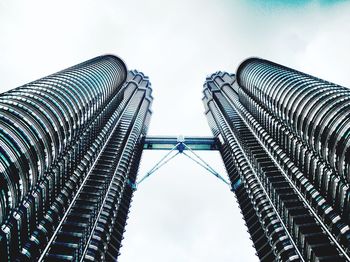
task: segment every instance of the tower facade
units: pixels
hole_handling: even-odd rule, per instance
[[[266,60],[252,58],[242,62],[235,75],[222,72],[218,72],[205,79],[203,100],[207,119],[213,133],[220,141],[220,151],[245,221],[260,260],[265,261],[348,261],[350,252],[349,202],[350,150],[350,90]]]
[[[61,260],[66,261],[115,259],[118,255],[142,150],[141,140],[147,131],[151,114],[152,92],[148,78],[138,71],[128,71],[122,60],[112,55],[98,57],[4,93],[0,95],[0,224],[0,255],[10,261],[43,260],[48,261]]]
[[[122,60],[112,55],[105,55],[93,59],[1,94],[0,101],[0,260],[15,261],[113,261],[118,257],[143,149],[176,148],[182,153],[185,144],[183,138],[173,146],[171,138],[145,139],[151,116],[152,90],[148,77],[137,71],[128,71]],[[188,143],[196,144],[198,150],[220,150],[234,192],[260,261],[350,261],[350,190],[350,90],[266,60],[251,58],[241,63],[235,75],[219,71],[206,79],[203,99],[206,117],[215,138],[188,139]],[[228,182],[213,171],[214,175]]]

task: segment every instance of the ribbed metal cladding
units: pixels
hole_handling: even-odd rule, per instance
[[[330,233],[348,255],[350,248],[350,231],[349,227],[350,217],[350,196],[348,180],[349,172],[345,170],[347,165],[339,156],[340,148],[345,156],[348,150],[347,133],[349,119],[348,115],[349,109],[347,101],[350,93],[348,89],[302,73],[265,60],[257,59],[248,59],[238,68],[237,77],[241,84],[239,91],[239,100],[265,131],[265,144],[269,144],[266,139],[268,135],[275,142],[275,146],[280,152],[277,156],[279,163],[285,166],[288,162],[293,163],[295,171],[292,178],[305,198],[309,200],[309,204]],[[338,168],[343,161],[343,171]],[[260,98],[255,94],[260,93]]]
[[[242,149],[238,138],[239,132],[238,128],[242,125],[241,120],[235,113],[232,107],[227,106],[227,102],[222,96],[220,89],[222,85],[229,85],[234,81],[234,77],[226,73],[219,72],[206,79],[204,86],[204,96],[203,100],[204,104],[207,109],[206,114],[211,115],[214,122],[209,122],[211,126],[219,131],[219,139],[222,145],[222,156],[233,187],[236,189],[238,200],[244,217],[249,217],[252,219],[246,221],[247,226],[258,255],[262,261],[270,261],[282,257],[286,259],[299,260],[297,253],[293,247],[292,242],[273,208],[272,202],[264,192],[256,172],[249,163],[249,160]],[[226,110],[235,115],[235,119],[227,120]],[[240,188],[243,188],[249,198],[245,200],[244,194]],[[226,102],[225,112],[221,104]],[[228,156],[223,154],[225,151],[229,151]],[[231,162],[234,166],[227,165]],[[276,231],[270,230],[276,227]],[[258,221],[253,219],[258,217]],[[248,200],[248,203],[243,202]]]
[[[146,134],[151,114],[152,92],[148,78],[138,71],[127,71],[124,62],[114,55],[105,55],[90,60],[0,95],[0,143],[1,191],[0,216],[1,220],[0,237],[0,254],[4,260],[13,261],[46,260],[57,259],[73,261],[92,258],[103,260],[108,249],[108,258],[115,259],[118,255],[134,185],[142,151],[141,139]],[[116,232],[116,236],[111,236],[111,232]],[[66,243],[61,242],[62,236]]]
[[[259,257],[263,261],[289,261],[293,259],[307,261],[343,261],[349,259],[349,228],[347,219],[349,215],[347,207],[348,188],[345,181],[341,180],[339,174],[313,150],[298,137],[297,131],[293,129],[290,122],[280,119],[273,106],[280,103],[281,95],[272,102],[263,95],[272,93],[278,89],[275,85],[278,81],[273,82],[269,77],[275,73],[277,79],[289,78],[285,75],[278,75],[284,67],[258,59],[249,59],[240,66],[237,73],[242,79],[237,83],[234,76],[223,72],[218,72],[207,78],[204,88],[204,103],[209,124],[213,132],[221,141],[221,153],[250,234]],[[308,113],[298,109],[298,114]],[[286,89],[286,83],[280,87]],[[290,95],[291,90],[284,95]],[[286,69],[289,73],[294,70]]]
[[[350,90],[346,88],[317,78],[280,65],[269,61],[255,58],[251,58],[243,62],[237,70],[237,80],[242,89],[258,103],[262,105],[266,110],[287,125],[291,131],[314,151],[344,179],[349,183],[350,177]]]
[[[130,71],[127,80],[110,103],[115,108],[109,111],[110,115],[102,128],[90,145],[89,149],[66,182],[61,192],[52,203],[45,215],[21,250],[21,254],[17,257],[17,261],[29,261],[33,260],[46,261],[93,261],[116,260],[118,256],[130,204],[142,151],[142,140],[147,131],[151,114],[150,108],[152,101],[150,82],[143,74],[137,71]]]
[[[92,117],[107,101],[125,79],[126,75],[125,66],[121,60],[112,56],[105,56],[93,59],[78,65],[1,94],[0,99],[0,148],[1,152],[0,165],[1,178],[0,213],[0,223],[4,220],[12,209],[16,207],[37,184],[69,145],[74,141]]]

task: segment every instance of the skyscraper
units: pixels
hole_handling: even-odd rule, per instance
[[[151,88],[147,77],[136,71],[127,71],[125,64],[118,58],[112,55],[105,55],[88,61],[1,94],[0,99],[0,224],[0,252],[2,259],[23,261],[28,260],[64,260],[68,261],[84,259],[88,260],[115,259],[118,255],[136,175],[142,151],[141,139],[146,134],[151,114],[150,108],[152,103]]]
[[[349,208],[350,142],[350,93],[349,89],[336,85],[266,60],[252,58],[246,60],[239,66],[236,75],[218,72],[208,77],[204,85],[204,103],[206,116],[213,133],[220,141],[220,150],[245,221],[258,255],[261,261],[344,261],[349,260],[350,249]]]
[[[175,149],[184,154],[184,150],[215,150],[219,149],[257,254],[261,261],[350,261],[349,197],[350,165],[350,91],[345,88],[271,62],[256,58],[245,60],[239,67],[235,75],[220,71],[208,77],[204,85],[204,103],[206,116],[215,138],[191,138],[186,141],[182,138],[156,137],[145,139],[151,115],[152,91],[148,77],[137,71],[129,71],[120,59],[112,55],[98,57],[4,93],[0,97],[0,259],[11,261],[112,261],[118,257],[143,149]],[[204,164],[202,166],[228,184],[228,182]],[[186,143],[196,145],[191,149]]]

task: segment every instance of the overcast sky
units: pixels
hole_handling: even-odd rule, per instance
[[[156,135],[210,135],[201,100],[203,83],[207,75],[219,70],[234,72],[243,59],[252,56],[259,56],[300,70],[339,84],[350,87],[350,1],[256,0],[237,1],[231,0],[182,0],[172,1],[158,0],[136,1],[98,0],[64,1],[32,1],[0,0],[0,91],[2,92],[101,54],[112,53],[123,58],[129,69],[137,69],[149,76],[154,90],[153,114],[149,134]],[[221,182],[181,155],[142,183],[135,194],[121,251],[120,262],[192,261],[257,261],[233,193]],[[140,171],[142,177],[165,152],[144,152]],[[201,154],[217,171],[226,175],[219,154],[212,152]]]

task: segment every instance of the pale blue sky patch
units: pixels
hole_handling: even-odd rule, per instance
[[[275,8],[281,9],[282,8],[297,8],[304,7],[308,5],[317,5],[325,7],[341,3],[348,1],[349,0],[247,0],[246,2],[250,4],[256,5],[256,6],[268,8],[273,10]]]

